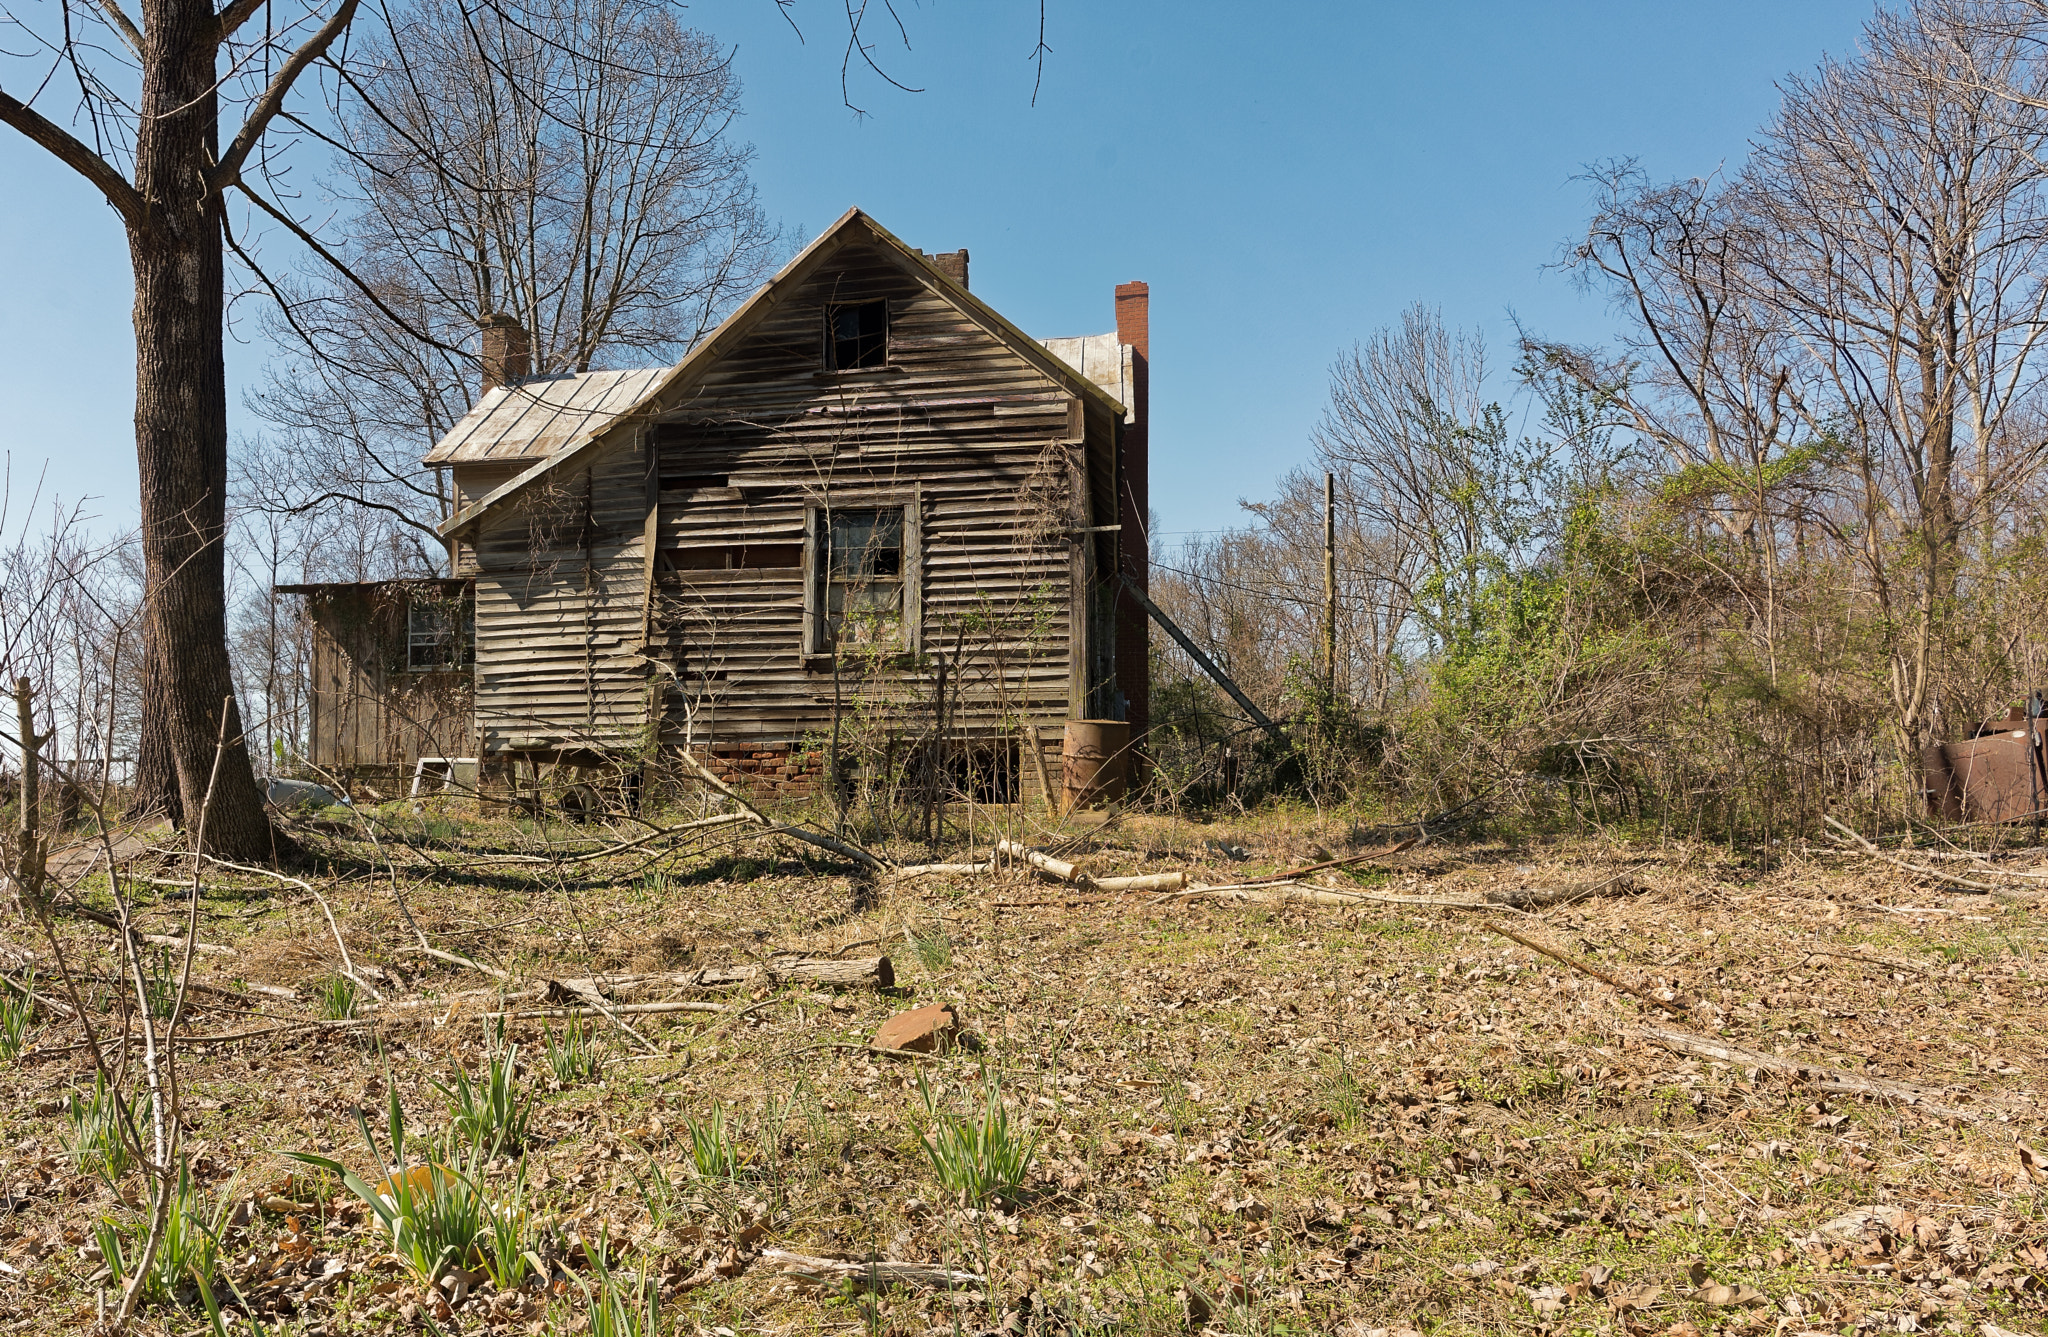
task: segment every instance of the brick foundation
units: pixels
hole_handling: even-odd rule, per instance
[[[824,784],[826,760],[822,753],[805,753],[786,745],[715,747],[699,757],[719,779],[750,796],[781,798],[805,798],[817,794]]]

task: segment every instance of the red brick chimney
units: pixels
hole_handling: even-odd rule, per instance
[[[479,322],[482,332],[480,356],[483,391],[517,383],[531,375],[531,352],[529,334],[512,315],[500,312],[485,316]]]
[[[964,248],[957,251],[930,254],[929,259],[938,270],[957,282],[964,288],[969,287],[969,252]]]
[[[1133,381],[1130,387],[1129,420],[1123,425],[1120,440],[1118,503],[1118,563],[1125,578],[1149,595],[1149,284],[1130,281],[1114,288],[1118,343],[1132,347]],[[1115,675],[1126,702],[1126,715],[1135,749],[1133,779],[1141,778],[1148,756],[1144,739],[1149,726],[1149,618],[1135,601],[1118,592]]]

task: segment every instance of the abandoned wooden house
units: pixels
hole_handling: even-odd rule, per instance
[[[406,773],[426,758],[480,758],[484,785],[532,786],[568,768],[637,775],[680,747],[759,789],[799,793],[818,783],[834,746],[843,769],[878,779],[921,758],[987,802],[1015,801],[1057,778],[1070,721],[1075,739],[1141,740],[1147,723],[1147,621],[1122,582],[1145,588],[1147,286],[1119,285],[1113,334],[1034,341],[969,291],[967,251],[927,256],[852,209],[672,367],[528,376],[526,334],[507,316],[484,323],[485,394],[424,460],[450,473],[451,580],[385,591],[302,586],[321,646],[310,758],[330,771]],[[460,678],[467,717],[459,729],[419,704]]]

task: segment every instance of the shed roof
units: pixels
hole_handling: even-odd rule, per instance
[[[646,398],[669,369],[658,367],[626,370],[594,371],[525,378],[513,385],[491,389],[422,459],[429,466],[491,462],[530,462],[543,459],[582,434],[599,429]]]
[[[595,448],[629,411],[660,412],[661,401],[678,396],[840,246],[858,235],[877,243],[953,301],[1002,342],[1049,377],[1121,415],[1126,410],[1122,400],[1029,337],[914,248],[909,247],[857,208],[851,209],[750,296],[714,331],[673,367],[652,371],[656,383],[641,393],[636,404],[622,405],[600,420],[594,420],[552,450],[534,456],[501,457],[532,461],[525,470],[442,522],[438,532],[450,539],[463,533],[494,507]]]

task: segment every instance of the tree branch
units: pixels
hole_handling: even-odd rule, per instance
[[[219,193],[240,182],[241,167],[283,106],[286,97],[299,76],[349,27],[357,8],[358,0],[342,0],[334,16],[284,63],[253,108],[235,139],[209,175],[209,191]]]
[[[143,37],[141,32],[121,7],[117,0],[93,0],[94,4],[102,13],[134,54],[139,57],[143,55]]]
[[[224,41],[228,38],[261,9],[268,0],[234,0],[218,13],[216,20],[216,40]]]
[[[139,193],[117,170],[68,132],[4,91],[0,91],[0,121],[12,126],[92,183],[131,229],[141,229],[145,220],[145,209]]]

